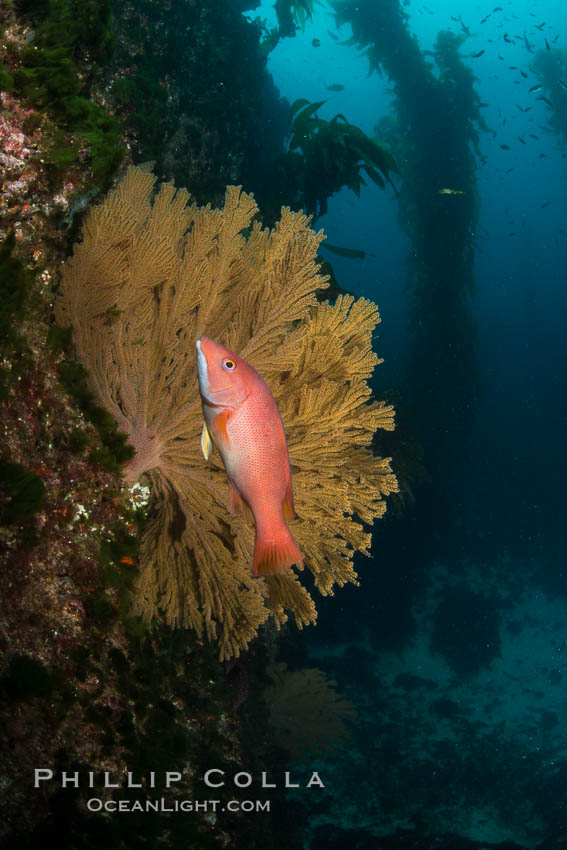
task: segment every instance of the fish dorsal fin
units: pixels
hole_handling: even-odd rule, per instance
[[[209,431],[206,423],[204,421],[201,436],[201,447],[204,457],[208,460],[213,445]]]

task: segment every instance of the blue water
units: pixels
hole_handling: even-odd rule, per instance
[[[431,50],[440,29],[462,32],[461,21],[472,33],[459,50],[475,74],[488,132],[481,132],[476,177],[482,208],[474,236],[476,291],[468,305],[475,322],[479,389],[471,438],[454,464],[451,486],[452,522],[440,542],[418,522],[419,506],[404,519],[374,526],[373,561],[358,564],[364,590],[347,588],[320,606],[319,625],[305,633],[304,644],[310,660],[331,674],[360,711],[352,741],[321,766],[331,776],[324,805],[312,808],[307,841],[313,847],[486,847],[495,845],[553,850],[567,846],[567,672],[563,655],[567,654],[566,471],[567,428],[565,319],[567,303],[567,141],[551,128],[549,107],[528,90],[539,82],[522,35],[537,49],[566,49],[567,9],[564,0],[411,3],[404,7],[422,50]],[[339,284],[378,303],[383,320],[377,347],[385,362],[377,372],[375,388],[404,387],[404,353],[409,341],[409,297],[405,284],[410,240],[399,224],[395,192],[370,185],[357,197],[345,189],[330,199],[328,213],[317,220],[331,243],[366,251],[364,260],[332,259]],[[328,8],[319,5],[304,31],[281,41],[269,57],[269,68],[282,97],[326,101],[318,114],[327,119],[340,112],[372,137],[379,119],[393,111],[392,82],[368,71],[368,62],[354,46],[340,45],[352,35],[348,24],[337,30]],[[248,14],[276,22],[270,1]],[[332,92],[327,87],[338,82],[345,90]]]

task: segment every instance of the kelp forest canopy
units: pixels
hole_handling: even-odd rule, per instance
[[[407,381],[418,434],[425,448],[426,465],[435,470],[434,489],[445,492],[448,471],[471,431],[476,398],[475,331],[469,308],[469,297],[474,291],[474,235],[479,208],[475,176],[478,129],[488,130],[481,115],[481,101],[474,89],[475,76],[458,53],[467,35],[440,32],[433,53],[436,69],[408,30],[407,17],[398,0],[384,0],[378,4],[371,0],[333,0],[337,24],[348,22],[354,31],[349,43],[365,48],[371,70],[383,70],[393,83],[395,116],[377,121],[377,135],[387,144],[397,162],[402,178],[400,193],[400,222],[412,240],[408,277],[412,298]]]

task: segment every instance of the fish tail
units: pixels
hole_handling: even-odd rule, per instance
[[[256,538],[253,559],[253,572],[254,576],[278,574],[285,571],[294,564],[301,568],[303,567],[303,559],[300,551],[284,522],[281,530],[276,534],[272,532],[268,535],[258,534]]]

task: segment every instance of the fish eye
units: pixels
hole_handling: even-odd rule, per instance
[[[229,358],[228,358],[224,360],[223,359],[222,366],[225,371],[232,372],[236,369],[237,365],[235,361]]]

